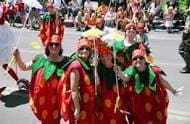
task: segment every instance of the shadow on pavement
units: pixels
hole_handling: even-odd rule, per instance
[[[5,103],[5,106],[8,107],[14,107],[24,104],[28,103],[29,100],[28,95],[28,91],[24,90],[17,90],[19,91],[15,91],[13,92],[8,95],[6,95],[2,96],[0,100]]]

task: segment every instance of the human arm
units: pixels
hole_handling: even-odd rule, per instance
[[[128,76],[128,75],[123,73],[121,70],[121,69],[118,65],[114,65],[114,68],[113,68],[115,72],[116,74],[117,72],[118,77],[124,81],[128,82],[130,80],[130,76]]]
[[[183,89],[184,88],[180,88],[176,89],[166,80],[160,75],[159,77],[161,82],[164,86],[164,87],[170,91],[173,95],[178,95],[182,93]]]
[[[98,65],[99,63],[98,56],[96,57],[94,57],[92,61],[91,65],[94,69],[94,75],[95,77],[94,76],[96,83],[96,88],[100,83],[100,78],[98,72]]]
[[[32,68],[32,61],[31,61],[27,63],[25,63],[22,59],[20,55],[20,53],[18,49],[15,49],[13,53],[13,55],[15,58],[18,65],[20,69],[24,71],[31,70]]]
[[[74,116],[75,120],[78,120],[80,116],[80,107],[79,96],[79,92],[78,87],[80,78],[79,75],[79,71],[75,69],[73,69],[70,74],[70,78],[71,92],[72,92],[71,94],[73,102],[75,108],[74,112]]]

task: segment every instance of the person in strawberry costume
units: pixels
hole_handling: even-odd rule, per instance
[[[17,48],[13,53],[14,57],[15,55],[16,61],[21,70],[32,70],[32,75],[29,88],[29,103],[35,116],[40,120],[42,124],[59,124],[61,118],[58,106],[57,95],[57,88],[59,80],[64,71],[65,67],[66,67],[70,57],[62,56],[62,45],[61,47],[62,38],[57,34],[53,34],[45,47],[45,54],[39,55],[35,57],[32,61],[28,63],[24,63],[21,57],[20,56],[19,51]]]
[[[102,44],[99,48],[98,50],[100,58],[100,60],[98,64],[98,73],[100,81],[100,83],[98,89],[98,102],[96,102],[98,107],[98,124],[113,124],[111,123],[118,124],[126,124],[125,116],[126,115],[119,111],[127,111],[126,108],[124,88],[125,86],[122,82],[122,80],[118,79],[117,78],[115,73],[113,69],[114,65],[114,58],[112,52],[113,52],[111,47],[107,46],[106,44]],[[118,86],[117,88],[117,84],[118,83]],[[117,82],[116,81],[117,80],[119,81]]]
[[[127,83],[127,87],[125,87],[131,90],[127,92],[131,94],[130,95],[131,99],[128,99],[127,103],[131,103],[131,108],[130,113],[133,119],[133,124],[150,124],[148,123],[157,124],[166,124],[167,120],[167,110],[169,101],[169,97],[167,91],[167,90],[174,94],[172,95],[177,95],[181,94],[182,90],[181,88],[176,89],[161,75],[165,75],[165,74],[158,66],[152,65],[148,62],[145,54],[142,50],[138,49],[137,49],[132,52],[132,65],[127,68],[126,68],[122,73],[120,68],[115,67],[115,71],[117,72],[119,77]]]
[[[39,35],[41,39],[43,45],[46,45],[53,34],[58,34],[61,38],[62,40],[64,31],[63,24],[63,23],[62,19],[61,19],[56,11],[56,10],[51,2],[48,2],[46,5],[46,7],[48,11],[48,12],[45,13],[41,18],[40,31]]]
[[[95,85],[93,81],[93,70],[90,63],[91,52],[92,52],[91,46],[88,39],[84,38],[79,40],[76,54],[72,54],[72,61],[63,75],[59,83],[59,87],[58,90],[59,94],[60,94],[58,98],[60,102],[59,103],[60,108],[62,117],[65,121],[69,121],[70,124],[96,124],[95,121]]]

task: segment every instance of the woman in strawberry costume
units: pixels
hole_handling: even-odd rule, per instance
[[[67,57],[62,56],[62,49],[61,45],[62,39],[59,35],[55,34],[57,35],[52,35],[49,41],[45,47],[45,54],[36,56],[34,60],[30,62],[25,64],[22,60],[19,53],[18,49],[14,51],[13,55],[15,56],[18,66],[23,70],[32,70],[32,76],[29,89],[29,102],[32,109],[32,110],[38,119],[40,120],[42,124],[59,124],[60,122],[61,117],[59,111],[57,97],[57,90],[58,82],[60,78],[64,71],[64,69],[67,65],[68,60],[70,59]]]
[[[121,69],[117,68],[118,69],[115,68],[118,73],[118,76],[123,80],[127,82],[127,87],[131,89],[131,94],[130,92],[131,97],[130,101],[127,101],[132,103],[131,105],[131,109],[130,113],[132,116],[133,120],[133,124],[166,124],[167,118],[167,111],[169,100],[168,95],[166,90],[168,90],[175,95],[177,95],[182,91],[178,89],[175,89],[168,81],[164,79],[162,75],[166,74],[157,66],[153,66],[149,64],[143,51],[139,49],[137,49],[133,51],[132,56],[132,65],[128,67],[125,71],[121,72]]]
[[[100,81],[98,93],[98,99],[99,99],[97,103],[98,103],[98,124],[126,124],[125,118],[125,114],[119,111],[121,110],[126,111],[126,107],[124,89],[124,85],[122,82],[122,80],[118,80],[118,92],[117,90],[116,77],[115,73],[113,69],[114,65],[114,59],[112,53],[112,48],[108,47],[106,44],[102,44],[99,48],[98,50],[100,58],[100,61],[98,65],[98,73]],[[118,96],[119,94],[119,98],[118,100]]]
[[[63,75],[59,83],[59,88],[58,90],[60,95],[59,96],[61,110],[61,114],[64,120],[69,120],[69,124],[95,124],[95,95],[95,89],[93,79],[93,69],[91,68],[90,59],[92,50],[88,40],[86,39],[80,39],[78,43],[77,52],[72,57],[73,60]]]

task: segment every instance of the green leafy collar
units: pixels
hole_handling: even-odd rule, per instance
[[[134,79],[135,86],[134,87],[137,94],[140,94],[144,88],[145,84],[140,80],[139,72],[137,70],[134,66],[131,66],[125,70],[124,73],[125,74],[126,74]],[[148,72],[149,79],[148,83],[147,81],[149,89],[153,90],[151,91],[156,91],[156,82],[155,84],[154,80],[156,76],[154,72],[150,66],[147,67],[149,74]]]
[[[64,70],[68,65],[71,61],[69,57],[64,57],[64,59],[60,62],[55,62],[49,61],[47,57],[44,55],[39,55],[35,60],[33,63],[32,68],[32,74],[33,74],[41,68],[44,68],[44,76],[45,80],[47,80],[55,73],[59,78],[64,72]]]
[[[41,15],[41,20],[46,22],[49,21],[53,21],[55,19],[55,15],[53,15],[48,12],[46,12],[42,17]]]
[[[79,54],[75,53],[71,55],[72,60],[78,60],[82,66],[83,66],[85,70],[90,70],[91,69],[90,65],[90,61],[89,60],[87,61],[82,60],[78,55]]]

